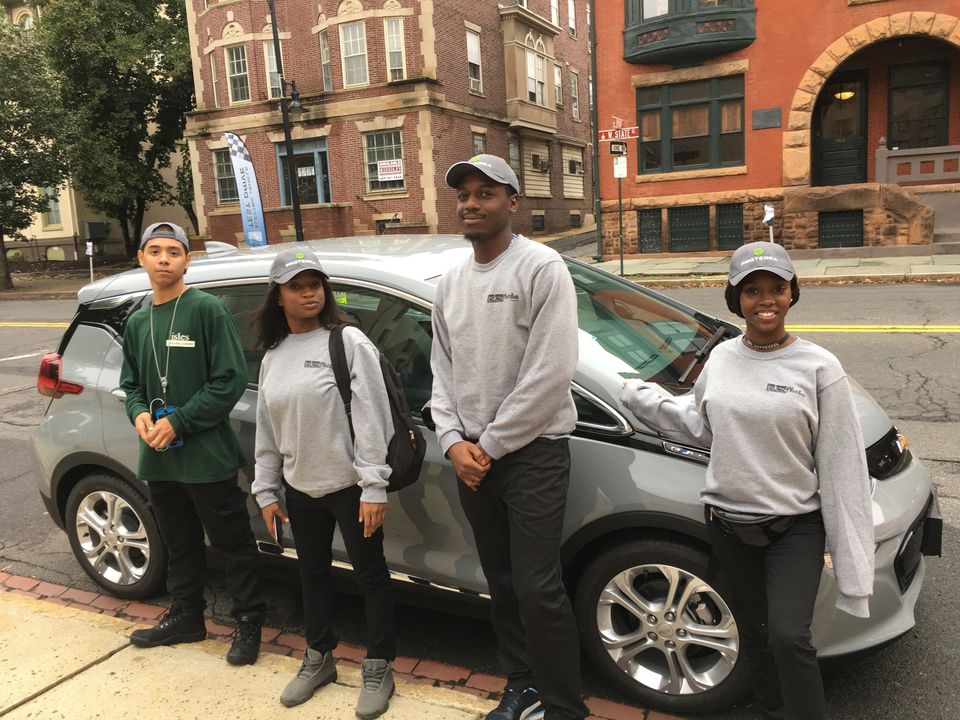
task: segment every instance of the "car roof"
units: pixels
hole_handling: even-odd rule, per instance
[[[325,271],[332,277],[345,277],[371,280],[404,288],[411,282],[428,283],[467,257],[471,249],[461,235],[419,234],[415,235],[385,235],[342,237],[296,243],[273,244],[257,248],[217,251],[210,246],[207,253],[193,256],[185,280],[191,284],[250,279],[266,280],[274,256],[281,250],[305,246],[316,252]],[[141,268],[101,279],[83,287],[78,295],[80,303],[149,290],[149,279]]]

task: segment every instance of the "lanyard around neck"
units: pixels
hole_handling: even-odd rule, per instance
[[[153,354],[154,364],[161,386],[161,392],[165,403],[166,401],[165,395],[168,385],[168,378],[170,359],[170,345],[169,341],[171,338],[177,311],[180,300],[185,290],[183,290],[177,297],[175,302],[171,319],[168,329],[164,367],[162,371],[160,367],[159,360],[156,348],[153,315],[153,311],[154,305],[151,303],[149,312],[151,347]]]

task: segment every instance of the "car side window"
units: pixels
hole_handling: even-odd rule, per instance
[[[369,289],[333,283],[333,289],[336,300],[347,315],[356,321],[365,334],[373,341],[399,374],[413,416],[419,417],[421,408],[430,400],[432,385],[432,374],[430,368],[430,355],[432,343],[431,315],[426,311],[390,294]]]
[[[259,309],[263,303],[267,290],[266,284],[257,283],[253,284],[235,285],[217,287],[203,287],[204,291],[218,298],[232,315],[238,329],[246,362],[248,383],[254,384],[258,382],[260,365],[264,354],[263,350],[257,347],[256,326],[255,320]]]

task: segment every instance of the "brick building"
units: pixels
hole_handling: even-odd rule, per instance
[[[454,196],[444,183],[445,170],[454,162],[484,150],[508,158],[521,180],[523,199],[514,227],[524,233],[555,232],[593,223],[589,93],[589,20],[586,0],[507,0],[501,3],[449,0],[277,0],[276,11],[285,79],[295,83],[303,110],[293,118],[294,160],[306,239],[384,232],[457,232]],[[233,132],[245,140],[256,168],[270,243],[294,238],[286,156],[279,99],[283,93],[274,58],[267,0],[187,0],[197,106],[187,125],[202,235],[235,243],[242,238],[242,225],[224,132]]]
[[[678,252],[722,250],[767,237],[768,229],[762,222],[765,203],[775,206],[774,231],[788,247],[804,248],[927,243],[960,234],[960,92],[960,7],[956,0],[829,0],[790,3],[772,0],[601,0],[597,11],[598,111],[600,128],[609,127],[613,115],[638,128],[639,138],[628,140],[628,177],[623,181],[626,252]],[[600,189],[605,252],[618,248],[617,191],[606,150],[601,146]]]

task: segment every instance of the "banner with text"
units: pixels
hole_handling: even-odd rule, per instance
[[[266,232],[260,192],[255,172],[250,155],[243,141],[234,133],[225,133],[238,192],[245,243],[251,247],[267,245]]]

